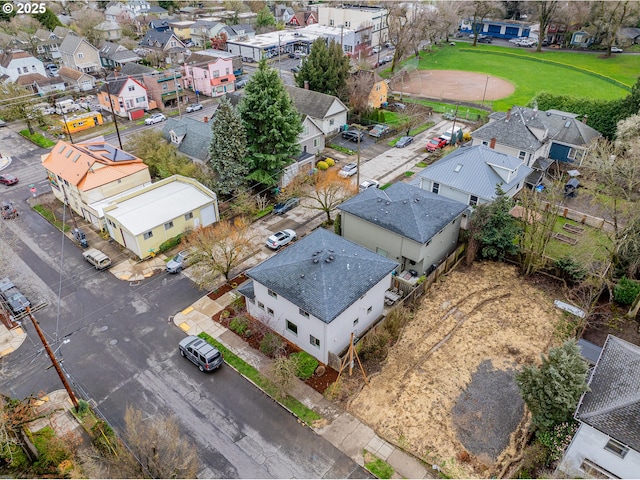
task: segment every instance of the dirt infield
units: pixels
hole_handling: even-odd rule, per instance
[[[410,72],[404,75],[404,86],[401,77],[392,82],[392,88],[395,92],[403,89],[404,93],[437,99],[444,99],[466,101],[480,104],[483,100],[488,101],[496,100],[510,96],[515,90],[515,86],[505,80],[479,73],[445,70],[422,70]]]

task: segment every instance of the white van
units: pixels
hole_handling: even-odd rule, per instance
[[[458,127],[455,127],[455,133],[452,129],[448,129],[447,131],[440,135],[440,138],[446,139],[448,145],[452,143],[452,136],[453,138],[453,143],[456,143],[462,140],[463,135],[462,128]]]
[[[81,107],[75,103],[73,99],[67,99],[56,102],[56,106],[55,110],[58,115],[66,114],[68,113],[77,111],[81,109]]]
[[[111,266],[111,259],[107,255],[95,248],[90,248],[83,252],[83,257],[98,270],[102,270]]]

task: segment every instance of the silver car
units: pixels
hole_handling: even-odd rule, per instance
[[[268,238],[266,242],[266,246],[274,250],[277,250],[284,246],[293,241],[297,238],[296,232],[290,229],[288,229],[277,232]]]
[[[192,251],[188,250],[185,250],[180,252],[167,262],[166,269],[167,273],[178,273],[184,268],[190,265],[192,261],[194,256]]]
[[[221,366],[223,362],[223,355],[214,347],[199,337],[191,335],[180,341],[179,346],[180,355],[187,358],[193,363],[203,372],[215,370]]]

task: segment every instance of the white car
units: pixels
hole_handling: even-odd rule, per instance
[[[381,50],[380,46],[374,46],[372,50],[372,52],[373,54],[377,54]]]
[[[194,103],[196,104],[189,104],[186,108],[186,112],[189,113],[197,111],[202,109],[203,108],[202,104],[198,103]]]
[[[365,180],[359,184],[359,191],[361,192],[369,188],[379,188],[379,182],[375,180],[371,179],[367,180]]]
[[[357,164],[355,163],[349,163],[344,166],[338,173],[339,177],[347,178],[352,176],[356,174],[358,170]]]
[[[613,46],[611,48],[611,52],[614,53],[622,53],[623,51],[623,49],[619,47]]]
[[[266,246],[274,250],[278,250],[282,247],[293,241],[297,238],[296,232],[290,229],[287,229],[277,232],[268,238],[266,242]]]
[[[155,114],[146,119],[145,120],[145,124],[148,125],[159,123],[166,120],[166,117],[162,114],[158,113],[160,114]]]

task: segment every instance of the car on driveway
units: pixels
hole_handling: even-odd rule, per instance
[[[145,124],[148,125],[159,123],[166,120],[166,118],[163,114],[159,113],[153,115],[146,119],[145,120]]]
[[[167,262],[166,267],[166,271],[169,273],[178,273],[184,268],[188,267],[193,261],[195,256],[193,250],[184,250],[175,255],[172,259]]]
[[[352,176],[356,174],[358,170],[357,164],[355,163],[349,163],[342,167],[342,168],[338,173],[339,177],[347,178]]]
[[[396,148],[403,148],[407,146],[412,143],[414,138],[411,136],[402,136],[395,145]]]
[[[203,108],[202,104],[198,103],[194,103],[196,104],[189,104],[186,109],[186,112],[189,113],[197,111],[202,109]]]
[[[446,139],[439,137],[432,139],[427,143],[426,147],[427,151],[433,152],[433,151],[444,148],[447,144],[448,143]]]
[[[222,365],[223,361],[223,356],[218,350],[203,339],[193,335],[190,335],[179,342],[179,349],[181,356],[188,358],[193,363],[203,372],[208,372],[216,369]]]
[[[358,140],[363,141],[364,139],[364,135],[362,132],[355,130],[348,130],[341,133],[342,138],[355,142],[358,142]]]
[[[378,138],[382,136],[390,130],[388,126],[380,124],[373,126],[373,128],[367,133],[371,136]]]
[[[371,179],[369,179],[361,182],[359,186],[359,191],[361,192],[369,188],[379,188],[379,182],[375,180]]]
[[[288,211],[299,205],[300,202],[298,197],[292,197],[283,202],[277,203],[273,209],[273,213],[277,215],[286,213]]]
[[[293,241],[297,238],[296,232],[290,229],[284,229],[286,230],[279,231],[269,237],[266,242],[266,246],[274,250],[278,250],[282,247]]]
[[[13,175],[9,174],[3,174],[5,175],[0,175],[0,183],[6,185],[13,185],[18,183],[18,178]]]

